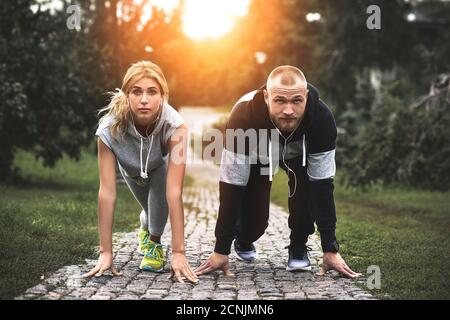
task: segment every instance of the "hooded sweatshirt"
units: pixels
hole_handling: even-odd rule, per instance
[[[274,154],[283,161],[298,158],[302,159],[290,165],[302,165],[307,171],[313,217],[318,227],[324,252],[329,251],[336,239],[335,235],[336,217],[333,193],[334,189],[333,180],[336,168],[335,163],[335,154],[337,130],[334,118],[331,111],[319,97],[318,90],[308,83],[308,97],[304,116],[298,128],[288,136],[282,135],[271,120],[263,92],[266,86],[245,95],[236,103],[231,112],[226,129],[237,130],[242,129],[244,133],[252,129],[277,130],[279,139],[271,139],[269,134],[258,141],[258,147],[267,145],[268,153],[268,161],[261,156],[261,150],[256,151],[246,140],[245,147],[239,147],[237,142],[238,138],[226,135],[221,164],[220,183],[220,199],[219,214],[215,232],[216,239],[215,252],[226,255],[230,253],[230,247],[235,235],[235,228],[249,178],[252,166],[268,167],[268,179],[272,179],[274,170],[278,165],[278,161],[274,163]],[[260,157],[255,162],[255,153]],[[291,194],[297,190],[290,190]]]
[[[144,137],[138,133],[132,120],[130,120],[127,127],[127,130],[123,136],[118,132],[114,137],[111,133],[111,127],[114,122],[114,115],[109,115],[104,117],[99,124],[96,134],[102,141],[115,155],[118,163],[124,173],[140,185],[148,184],[150,172],[154,169],[164,164],[167,158],[168,152],[167,143],[169,139],[178,127],[182,125],[184,121],[175,109],[166,102],[164,102],[162,111],[153,131],[149,137]]]

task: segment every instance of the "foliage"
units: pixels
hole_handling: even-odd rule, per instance
[[[17,147],[32,151],[37,157],[43,159],[45,165],[51,166],[65,153],[75,159],[79,158],[81,146],[89,142],[88,130],[94,126],[95,104],[99,91],[91,78],[97,71],[96,63],[85,58],[90,56],[91,60],[96,56],[82,32],[68,30],[66,24],[66,16],[64,12],[53,13],[40,11],[35,14],[29,9],[33,1],[21,0],[15,2],[5,1],[0,4],[0,14],[2,18],[2,26],[0,36],[0,78],[2,82],[0,117],[0,140],[2,147],[2,156],[0,164],[0,178],[11,176],[13,155]]]
[[[398,96],[402,83],[395,82],[383,91],[382,98],[379,103],[375,105],[371,118],[354,139],[358,146],[354,148],[345,156],[346,160],[345,167],[348,174],[346,179],[348,184],[355,185],[366,185],[377,181],[381,181],[388,184],[400,184],[410,186],[415,186],[429,189],[450,190],[450,165],[447,160],[450,155],[450,129],[448,125],[450,118],[449,112],[450,104],[445,94],[436,97],[427,104],[409,106]]]

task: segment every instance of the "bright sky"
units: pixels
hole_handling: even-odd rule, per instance
[[[232,29],[237,18],[247,15],[250,0],[185,0],[185,7],[182,15],[183,31],[189,37],[195,40],[201,40],[211,38],[216,38],[224,35]],[[151,18],[151,4],[162,9],[169,14],[180,4],[180,0],[132,0],[136,4],[141,4],[145,2],[142,19],[143,24]]]
[[[220,37],[231,31],[237,19],[246,15],[248,11],[251,0],[185,0],[185,7],[182,16],[183,30],[186,35],[192,39],[197,40],[201,40]],[[151,17],[152,12],[151,5],[161,8],[169,15],[180,3],[180,0],[133,0],[134,4],[139,5],[144,4],[141,20],[141,24],[145,24]],[[64,9],[64,0],[53,0],[45,5],[43,9],[52,11]],[[118,8],[118,16],[122,16],[121,0],[119,1]],[[110,2],[105,0],[105,6],[109,6]],[[37,6],[32,6],[32,10],[37,10]],[[37,2],[46,2],[46,0],[37,0]]]
[[[233,27],[237,18],[245,16],[247,14],[250,0],[186,0],[186,6],[182,17],[183,25],[183,29],[187,36],[193,39],[199,40],[209,38],[216,38],[224,35],[230,31]]]

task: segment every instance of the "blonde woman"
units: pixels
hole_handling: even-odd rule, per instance
[[[98,138],[98,156],[100,183],[98,202],[98,213],[100,244],[100,254],[97,265],[84,277],[99,276],[110,269],[114,276],[122,275],[113,266],[112,230],[116,196],[116,163],[129,188],[143,209],[140,215],[141,224],[138,250],[143,256],[140,266],[141,270],[161,272],[166,264],[166,256],[160,240],[169,215],[172,229],[172,253],[170,277],[174,276],[178,281],[183,282],[183,276],[191,282],[198,281],[185,256],[184,235],[184,217],[182,201],[182,195],[188,134],[186,125],[178,113],[167,103],[169,94],[167,83],[161,69],[154,62],[142,61],[132,65],[124,76],[121,89],[114,92],[111,101],[107,107],[101,110],[107,112],[100,120],[96,134]]]

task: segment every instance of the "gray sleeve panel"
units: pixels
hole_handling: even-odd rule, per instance
[[[249,101],[254,97],[257,92],[257,90],[253,90],[255,91],[252,91],[248,93],[241,97],[235,105],[236,105],[242,102]]]
[[[325,152],[315,153],[307,155],[307,162],[308,160],[307,168],[307,172],[309,180],[313,181],[332,178],[334,177],[336,171],[335,156],[335,149]]]
[[[246,186],[248,182],[250,174],[251,166],[250,162],[249,157],[244,155],[236,154],[225,149],[223,149],[220,168],[220,181],[230,184],[235,185],[242,186]]]

